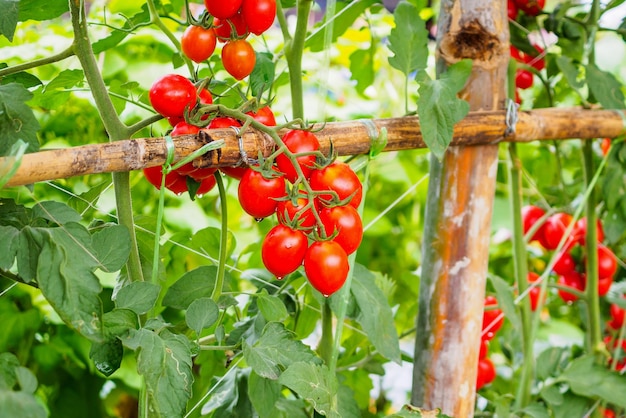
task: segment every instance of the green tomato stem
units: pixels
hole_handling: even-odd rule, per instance
[[[74,42],[68,48],[62,51],[57,54],[21,64],[10,67],[5,68],[0,70],[0,78],[23,71],[53,63],[61,61],[74,55]]]
[[[216,171],[214,175],[217,183],[220,198],[221,218],[220,245],[220,249],[217,275],[214,289],[211,296],[212,300],[217,303],[222,293],[223,283],[224,285],[226,259],[227,255],[227,242],[228,234],[227,199],[226,192],[222,177],[219,171]]]
[[[302,59],[306,36],[309,16],[313,0],[298,0],[297,5],[297,17],[295,33],[292,40],[285,47],[290,80],[292,107],[292,117],[295,119],[304,119],[304,107],[302,77]]]
[[[522,169],[521,162],[518,157],[515,143],[510,143],[509,148],[509,166],[510,200],[513,223],[513,253],[516,284],[520,295],[528,290],[527,272],[527,262],[526,243],[524,237],[521,214],[522,204]],[[533,350],[534,336],[532,322],[533,315],[530,304],[530,298],[524,296],[520,305],[522,325],[522,339],[523,361],[520,380],[515,403],[517,409],[522,409],[529,404],[534,371],[534,359]]]
[[[328,298],[324,298],[322,309],[321,311],[322,315],[322,336],[319,343],[318,350],[319,356],[324,360],[327,365],[331,366],[331,362],[333,357],[333,343],[332,316],[333,316],[329,300]],[[331,367],[331,369],[331,375],[333,372]]]

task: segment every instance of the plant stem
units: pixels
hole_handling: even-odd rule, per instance
[[[519,293],[523,294],[528,288],[527,273],[527,256],[521,216],[522,198],[521,162],[517,155],[515,143],[510,143],[509,148],[509,154],[510,198],[513,222],[513,237],[515,277]],[[532,315],[529,297],[524,297],[521,302],[522,338],[523,362],[516,400],[516,408],[521,409],[528,405],[530,401],[531,390],[534,372],[533,336]]]
[[[111,101],[105,84],[98,68],[88,34],[86,17],[82,1],[77,0],[69,0],[69,5],[74,33],[74,51],[80,62],[93,94],[95,103],[111,142],[124,139],[128,136],[128,128],[120,120]],[[127,266],[128,275],[131,281],[144,281],[134,227],[129,173],[125,173],[113,173],[113,178],[118,216],[118,222],[127,228],[131,242],[131,249]]]
[[[594,174],[593,159],[592,141],[587,140],[582,143],[583,159],[583,171],[586,186],[592,188],[586,199],[585,213],[587,225],[585,239],[586,261],[586,296],[589,332],[588,333],[588,348],[589,352],[595,354],[598,363],[602,362],[601,350],[602,338],[602,331],[598,290],[598,266],[596,216],[595,210],[596,202],[594,190],[592,182]]]
[[[306,36],[309,16],[313,0],[298,0],[297,5],[297,19],[295,32],[293,38],[285,47],[290,80],[292,108],[292,119],[304,119],[304,107],[302,77],[302,58]]]
[[[221,218],[220,243],[220,250],[218,264],[218,268],[215,285],[211,297],[216,302],[216,304],[221,295],[224,282],[227,251],[228,224],[227,211],[227,199],[225,187],[220,172],[216,171],[214,175],[217,183],[220,198]]]
[[[331,374],[334,374],[334,370],[332,366],[333,350],[332,314],[332,312],[328,298],[324,298],[324,299],[322,310],[322,336],[318,348],[318,352],[320,356],[331,369]]]
[[[0,70],[0,78],[23,71],[34,68],[57,62],[61,61],[65,59],[74,55],[74,42],[68,48],[64,50],[57,54],[21,64],[10,67],[5,68]]]

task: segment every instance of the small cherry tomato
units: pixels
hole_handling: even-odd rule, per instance
[[[247,25],[241,13],[237,13],[228,19],[221,19],[215,18],[213,24],[217,37],[220,42],[225,42],[232,39],[243,39],[246,37],[248,32]],[[233,25],[236,32],[234,35],[232,32]]]
[[[175,74],[168,74],[156,80],[151,87],[149,93],[149,98],[153,107],[157,112],[166,117],[170,117],[179,118],[183,117],[185,109],[194,107],[197,99],[196,94],[196,89],[192,82],[183,76]]]
[[[250,44],[245,40],[233,40],[227,42],[222,49],[222,62],[227,72],[237,80],[241,80],[249,75],[253,71],[256,61],[256,55],[254,50]]]
[[[476,390],[480,390],[484,386],[489,384],[495,380],[496,375],[496,371],[492,361],[486,357],[479,360],[478,365],[477,375]]]
[[[278,221],[282,224],[288,224],[297,219],[298,226],[304,230],[309,231],[315,226],[316,220],[311,208],[304,210],[309,202],[308,198],[304,197],[297,197],[295,205],[291,199],[279,201],[277,207],[276,212]]]
[[[523,228],[523,233],[526,234],[535,224],[541,218],[545,215],[545,211],[541,208],[536,206],[530,205],[526,205],[521,209]],[[529,241],[540,240],[543,232],[543,224],[536,231]]]
[[[276,0],[243,0],[242,7],[242,14],[250,32],[255,34],[260,35],[272,26],[273,23],[276,16]]]
[[[347,254],[339,244],[333,241],[319,241],[313,243],[306,252],[304,259],[304,266],[306,275],[312,286],[320,292],[323,296],[328,297],[340,289],[346,281],[349,270],[349,266]]]
[[[339,243],[346,252],[348,256],[357,250],[361,242],[363,235],[363,228],[361,219],[357,211],[354,207],[348,205],[346,206],[338,206],[320,209],[319,215],[323,225],[326,235],[331,237],[337,230],[337,234],[332,240]]]
[[[482,339],[491,339],[495,334],[502,326],[504,321],[504,317],[501,309],[495,308],[497,309],[484,310],[483,316],[482,327]],[[485,308],[486,307],[495,305],[499,305],[497,299],[493,296],[486,296],[484,303]]]
[[[529,70],[517,69],[515,77],[515,84],[517,88],[523,89],[527,89],[532,87],[534,79],[533,75]]]
[[[280,280],[297,269],[303,263],[304,257],[308,247],[308,241],[306,236],[302,231],[296,230],[284,225],[280,224],[271,229],[263,240],[262,249],[262,259],[266,268]]]
[[[295,154],[304,153],[308,153],[318,151],[320,147],[319,141],[315,135],[309,131],[297,130],[290,130],[283,136],[282,140],[289,151]],[[283,153],[276,157],[276,163],[279,169],[291,183],[295,183],[298,178],[298,174],[294,166],[287,156]],[[308,179],[314,167],[316,159],[316,155],[304,155],[296,157],[297,162],[305,178]]]
[[[358,177],[347,163],[336,161],[326,167],[318,170],[313,170],[310,176],[310,186],[315,191],[323,191],[330,190],[336,192],[340,201],[352,197],[349,204],[357,209],[362,199],[362,185]],[[323,201],[331,201],[334,197],[330,194],[321,193],[318,197]]]
[[[237,13],[240,8],[242,4],[242,0],[203,0],[207,11],[213,16],[220,19],[225,19],[229,18]]]
[[[213,28],[206,29],[199,26],[190,25],[184,32],[181,39],[181,48],[184,54],[190,59],[197,63],[207,60],[213,53],[215,49],[217,41],[216,35]]]
[[[561,212],[550,216],[546,221],[543,227],[543,242],[546,249],[551,250],[556,249],[572,219],[572,216],[566,213]]]
[[[238,197],[240,204],[245,211],[256,219],[264,218],[273,214],[276,210],[278,200],[286,196],[285,183],[284,177],[279,175],[271,178],[265,178],[262,173],[248,168],[240,181],[238,189]]]
[[[251,111],[246,113],[251,116],[256,120],[266,126],[276,126],[276,122],[275,117],[272,111],[269,106],[265,106],[258,109],[256,113]]]
[[[567,287],[583,292],[585,289],[585,280],[584,276],[577,272],[571,272],[570,274],[560,275],[557,280],[557,284],[562,286]],[[577,300],[578,296],[567,291],[562,289],[558,289],[558,294],[564,302],[573,302]]]

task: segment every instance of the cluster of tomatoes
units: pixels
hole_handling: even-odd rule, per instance
[[[537,52],[535,55],[528,54],[519,50],[515,47],[511,45],[510,50],[511,57],[517,62],[532,67],[538,71],[541,71],[545,66],[545,60],[541,57],[544,55],[544,51],[539,45],[533,45]],[[523,90],[532,87],[534,80],[533,74],[530,70],[522,68],[517,68],[515,76],[516,96],[516,100],[518,103],[522,100],[519,97],[519,90]]]
[[[347,163],[335,161],[323,166],[315,165],[318,159],[319,141],[312,132],[304,130],[290,130],[283,137],[283,143],[296,160],[296,167],[284,152],[279,154],[270,169],[261,170],[257,167],[248,168],[241,179],[238,191],[239,202],[244,210],[256,219],[261,219],[275,214],[278,224],[269,231],[262,242],[262,259],[266,268],[280,280],[303,265],[308,280],[313,287],[327,297],[339,290],[346,280],[349,270],[348,255],[356,251],[362,239],[363,231],[362,222],[357,209],[362,198],[362,185],[358,177]],[[304,179],[309,187],[303,186]]]
[[[501,309],[492,307],[499,305],[497,299],[493,296],[486,296],[484,303],[485,309],[483,315],[481,339],[477,374],[476,391],[480,390],[484,386],[489,384],[496,378],[496,368],[488,356],[487,358],[489,341],[494,338],[495,334],[502,326],[504,321],[504,317]]]
[[[564,245],[556,256],[556,260],[552,270],[558,276],[557,283],[562,286],[557,292],[564,302],[572,302],[578,299],[577,295],[569,292],[562,287],[568,287],[583,292],[586,287],[586,258],[584,252],[584,246],[587,227],[586,218],[582,218],[573,225],[571,233],[566,239]],[[530,239],[534,241],[538,241],[541,246],[550,251],[556,250],[573,219],[569,213],[559,212],[546,218],[544,222],[537,228]],[[604,296],[609,291],[615,274],[617,270],[617,259],[614,253],[607,247],[602,244],[604,233],[602,223],[598,219],[596,227],[598,243],[597,247],[598,269],[598,296]],[[536,206],[529,205],[522,208],[522,216],[524,233],[528,232],[545,214],[544,210]]]
[[[222,63],[226,71],[236,79],[241,80],[250,74],[254,68],[256,61],[256,55],[254,49],[246,39],[250,33],[260,35],[272,26],[276,15],[276,0],[204,0],[207,13],[212,19],[201,19],[200,22],[208,22],[207,26],[193,25],[189,26],[184,32],[181,39],[181,49],[188,58],[198,63],[205,61],[215,52],[217,41],[225,42],[221,52]]]

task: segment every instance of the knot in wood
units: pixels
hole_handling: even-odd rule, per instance
[[[490,61],[494,56],[498,55],[501,47],[501,42],[497,35],[486,30],[478,20],[473,20],[460,27],[458,31],[449,33],[444,39],[442,45],[442,49],[445,54],[455,60],[458,60],[467,58],[480,61]]]

